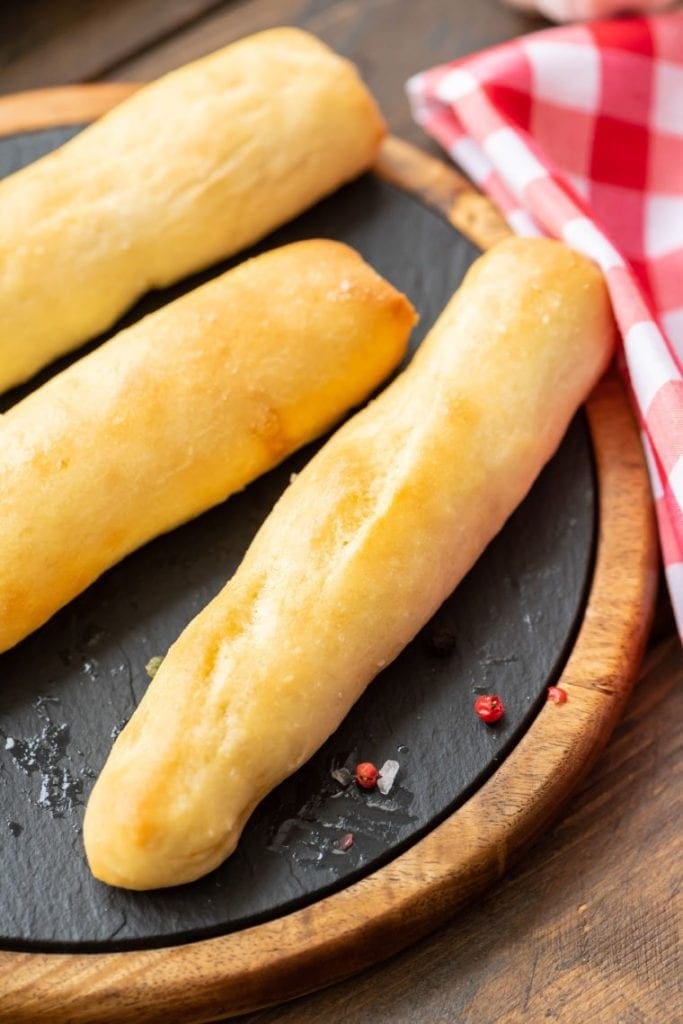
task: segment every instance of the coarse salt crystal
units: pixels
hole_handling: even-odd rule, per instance
[[[382,795],[388,795],[392,788],[400,767],[397,761],[389,759],[385,762],[380,770],[380,774],[377,783],[377,787]]]
[[[348,768],[342,767],[340,768],[332,769],[330,773],[331,777],[343,787],[345,788],[349,786],[352,780],[352,774]]]

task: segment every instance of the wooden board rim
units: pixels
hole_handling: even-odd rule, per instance
[[[503,874],[510,862],[542,831],[593,763],[612,730],[630,691],[647,637],[656,588],[656,541],[648,482],[636,426],[619,380],[608,376],[586,404],[596,460],[600,514],[595,568],[584,620],[559,682],[570,696],[565,706],[545,705],[527,733],[491,778],[458,810],[408,850],[368,877],[304,909],[249,929],[195,943],[152,950],[103,954],[63,954],[0,952],[1,1022],[16,1024],[103,1024],[124,1019],[132,1024],[173,1021],[177,1024],[220,1019],[283,1001],[345,977],[399,950],[445,920],[454,910]],[[386,139],[376,169],[383,178],[407,189],[438,210],[483,249],[509,233],[496,209],[451,167],[397,139]],[[39,90],[0,98],[0,135],[87,121],[105,112],[137,87],[130,82]]]

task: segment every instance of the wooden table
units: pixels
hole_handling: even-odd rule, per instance
[[[648,656],[626,715],[598,763],[558,824],[489,895],[421,944],[366,974],[289,1005],[241,1018],[250,1024],[367,1024],[516,1024],[559,1020],[563,1024],[667,1024],[677,1018],[680,905],[676,903],[680,841],[680,753],[683,664],[666,595],[662,589]],[[0,5],[0,93],[64,83],[95,80],[148,79],[252,31],[285,22],[306,27],[356,62],[379,100],[393,132],[436,151],[410,119],[402,83],[412,72],[543,25],[543,21],[502,8],[496,0],[129,0],[34,0]]]

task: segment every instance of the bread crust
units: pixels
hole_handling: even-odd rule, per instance
[[[0,392],[27,379],[42,366],[109,327],[143,292],[164,286],[246,247],[372,165],[384,130],[382,117],[354,67],[307,33],[293,28],[279,28],[251,36],[179,69],[140,90],[59,149],[0,182]]]
[[[193,880],[216,867],[234,849],[246,820],[262,797],[309,758],[336,727],[371,679],[401,651],[459,582],[528,491],[539,471],[556,449],[571,418],[607,365],[614,341],[614,325],[604,282],[597,267],[560,244],[547,240],[514,239],[502,243],[476,262],[410,365],[375,401],[340,428],[290,485],[261,528],[236,573],[219,595],[194,619],[171,648],[133,718],[117,740],[90,798],[83,835],[91,870],[105,882],[134,889],[168,886]]]
[[[366,398],[402,359],[415,315],[410,303],[347,246],[330,240],[309,240],[277,249],[250,260],[137,322],[42,386],[0,418],[0,650],[7,649],[35,629],[121,558],[151,539],[220,502],[335,423],[343,413]]]

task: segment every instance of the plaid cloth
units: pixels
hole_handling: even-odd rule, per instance
[[[679,631],[683,631],[683,12],[651,17],[588,23],[539,32],[419,74],[407,83],[414,118],[494,201],[517,234],[554,236],[597,261],[604,272],[623,340],[623,358],[642,432],[656,506],[664,564]]]
[[[573,21],[592,18],[602,18],[623,12],[627,8],[633,12],[650,13],[671,5],[673,0],[617,0],[504,0],[509,4],[525,10],[535,11],[555,21]]]

